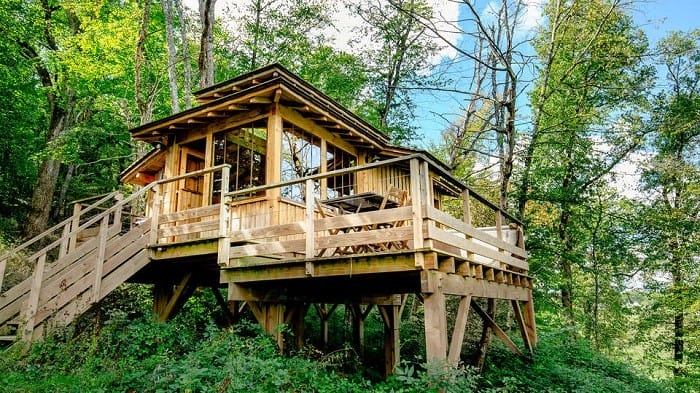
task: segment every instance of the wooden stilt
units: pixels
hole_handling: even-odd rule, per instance
[[[535,317],[534,302],[532,296],[532,291],[528,291],[528,297],[530,299],[526,302],[524,302],[523,309],[524,314],[523,316],[525,325],[527,330],[530,343],[533,347],[537,346],[537,341],[536,324]]]
[[[527,350],[532,354],[533,350],[532,344],[531,344],[527,326],[526,326],[521,310],[519,302],[516,300],[511,300],[511,302],[519,328],[523,342]]]
[[[322,303],[323,304],[314,304],[314,306],[319,315],[321,322],[321,332],[323,347],[324,350],[328,348],[329,338],[329,320],[332,315],[337,308],[337,304],[332,304],[329,309],[326,304]]]
[[[445,296],[439,287],[435,293],[423,293],[424,301],[424,320],[426,348],[426,357],[428,362],[436,362],[442,364],[446,362],[447,352],[447,332]]]
[[[367,305],[363,311],[359,303],[351,303],[350,306],[352,314],[353,328],[353,344],[358,354],[361,359],[365,359],[364,321],[369,314],[373,305]]]
[[[396,367],[400,361],[400,328],[402,305],[378,305],[378,308],[382,316],[384,323],[385,357],[385,374],[390,375],[394,373]]]

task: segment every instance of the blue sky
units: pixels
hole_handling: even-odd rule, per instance
[[[658,40],[672,31],[689,31],[700,27],[700,0],[642,0],[635,4],[635,9],[632,14],[638,26],[645,31],[653,48]],[[455,119],[466,97],[452,94],[421,94],[416,97],[417,113],[416,125],[418,125],[421,138],[417,143],[420,147],[427,148],[429,143],[438,141],[442,130],[448,125],[449,120]]]

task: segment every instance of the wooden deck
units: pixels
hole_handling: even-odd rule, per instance
[[[536,342],[532,287],[521,225],[514,218],[443,173],[426,158],[418,154],[238,191],[218,190],[217,203],[192,208],[176,202],[178,185],[191,176],[210,184],[217,172],[222,184],[228,184],[229,165],[221,165],[158,181],[91,218],[78,208],[74,217],[46,232],[61,232],[58,239],[31,257],[37,265],[32,276],[0,295],[0,329],[17,325],[16,334],[29,341],[40,336],[50,317],[64,325],[126,280],[155,284],[155,310],[163,321],[175,314],[196,287],[212,287],[220,304],[228,308],[234,319],[246,305],[264,328],[284,346],[279,324],[290,324],[298,340],[303,340],[303,319],[311,304],[318,310],[326,337],[328,316],[338,304],[344,304],[356,313],[355,329],[362,338],[362,321],[373,306],[379,309],[385,324],[386,372],[391,373],[399,360],[398,334],[403,307],[409,294],[416,294],[423,302],[428,360],[454,364],[458,361],[469,309],[474,309],[515,354],[522,352],[472,298],[504,299],[511,302],[526,350],[531,351]],[[121,219],[124,206],[147,194],[149,201],[143,221],[125,228]],[[322,191],[329,178],[355,179],[346,195],[329,195]],[[446,296],[460,297],[457,321],[448,341],[446,317]],[[11,252],[0,259],[0,286],[8,258]],[[218,291],[219,286],[228,288],[228,303]]]

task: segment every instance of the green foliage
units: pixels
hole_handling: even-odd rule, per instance
[[[157,323],[147,316],[131,317],[122,312],[111,312],[108,319],[98,329],[84,330],[78,336],[58,335],[33,345],[25,355],[20,345],[12,347],[0,356],[0,392],[88,391],[191,392],[206,391],[233,392],[403,392],[641,392],[646,393],[671,391],[662,385],[637,376],[625,365],[608,359],[592,351],[585,342],[572,343],[565,334],[542,334],[540,344],[532,362],[525,362],[498,346],[491,352],[483,376],[467,366],[454,369],[431,364],[426,367],[414,362],[404,362],[398,367],[395,376],[374,382],[357,372],[341,373],[331,361],[311,360],[300,354],[289,356],[280,355],[273,340],[261,332],[258,326],[244,321],[234,330],[216,328],[212,324],[194,329],[183,322]]]
[[[535,355],[531,363],[526,362],[501,349],[494,349],[489,355],[490,359],[484,373],[484,378],[480,386],[484,389],[490,388],[500,392],[612,392],[634,392],[638,393],[671,392],[669,388],[636,375],[626,364],[608,359],[593,351],[585,340],[572,342],[567,334],[556,334],[542,335]]]

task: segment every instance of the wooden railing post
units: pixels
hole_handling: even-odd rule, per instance
[[[119,232],[121,232],[122,217],[123,205],[119,205],[124,198],[122,194],[121,193],[117,193],[114,198],[115,200],[115,204],[113,205],[117,206],[117,207],[113,214],[113,225],[115,228],[119,228]]]
[[[226,194],[228,193],[229,189],[230,166],[226,166],[222,168],[220,198],[219,221],[219,234],[218,247],[217,262],[219,266],[227,266],[229,262],[230,250],[230,244],[231,246],[229,227],[230,207],[226,200]]]
[[[7,259],[2,259],[4,260],[0,260],[0,294],[2,294],[2,287],[4,279],[5,270],[6,270]]]
[[[100,223],[100,229],[98,235],[98,242],[97,257],[95,261],[92,291],[92,302],[95,303],[99,302],[100,298],[101,285],[106,247],[108,238],[109,228],[109,214],[106,214],[102,219]]]
[[[314,211],[314,180],[308,179],[305,183],[305,240],[305,257],[308,259],[315,257],[315,239],[314,218],[315,220]],[[305,274],[308,276],[314,276],[314,267],[313,262],[309,262],[307,261],[305,265]]]
[[[76,248],[77,240],[78,232],[77,234],[77,229],[80,225],[80,218],[82,207],[81,203],[74,203],[73,219],[71,223],[71,228],[72,234],[69,241],[69,245],[67,251],[70,252]]]
[[[40,296],[46,259],[46,253],[43,253],[38,257],[33,274],[32,285],[26,305],[25,310],[25,316],[24,318],[25,322],[22,335],[24,341],[31,341],[33,335]]]
[[[162,186],[163,185],[159,184],[153,187],[153,200],[151,212],[151,224],[149,244],[151,246],[157,245],[158,241],[159,218],[161,207],[162,190]]]
[[[61,243],[59,249],[59,258],[65,256],[68,252],[70,237],[71,226],[72,222],[67,222],[64,226],[61,237]]]
[[[410,176],[411,182],[410,187],[412,206],[413,247],[416,250],[424,248],[423,219],[423,205],[424,191],[422,186],[423,182],[419,160],[415,158],[410,160]],[[424,268],[424,263],[423,254],[419,252],[420,253],[416,253],[416,259],[415,263],[416,267]]]

